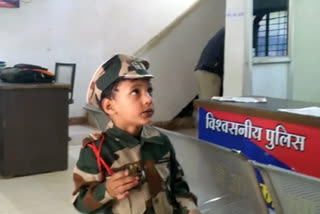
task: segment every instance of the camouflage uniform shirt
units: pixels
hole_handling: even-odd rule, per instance
[[[85,145],[90,142],[95,143],[98,148],[102,135],[98,139],[92,142],[89,138],[84,139],[84,145],[80,153],[80,156],[75,168],[73,177],[75,185],[74,198],[74,205],[76,209],[83,213],[145,214],[154,213],[158,214],[183,213],[187,213],[191,210],[196,209],[196,199],[194,195],[189,192],[189,188],[186,182],[183,178],[183,171],[176,159],[174,150],[167,136],[151,126],[144,126],[141,132],[141,136],[137,138],[118,128],[114,127],[108,129],[102,133],[105,139],[101,148],[101,156],[107,164],[115,172],[127,169],[133,166],[137,166],[144,170],[145,174],[145,182],[130,190],[129,196],[122,200],[118,200],[111,197],[106,190],[106,181],[110,175],[105,171],[102,177],[98,169],[96,157],[92,149]]]

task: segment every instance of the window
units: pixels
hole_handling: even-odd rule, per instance
[[[276,1],[272,0],[268,3],[264,3],[267,1],[261,0],[254,0],[254,11],[253,34],[253,42],[254,56],[258,57],[273,56],[287,56],[288,54],[288,1]]]

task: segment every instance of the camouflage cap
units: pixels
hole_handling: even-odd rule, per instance
[[[146,71],[149,67],[149,63],[147,61],[121,54],[119,54],[114,56],[110,59],[103,63],[97,70],[94,74],[89,84],[87,95],[87,103],[93,105],[98,108],[100,108],[99,103],[100,103],[102,91],[104,90],[114,82],[121,77],[130,79],[147,78],[152,78],[153,76]]]

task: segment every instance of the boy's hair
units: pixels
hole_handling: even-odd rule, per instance
[[[105,89],[102,91],[101,95],[101,99],[99,103],[100,108],[103,110],[102,106],[102,102],[104,98],[110,99],[114,99],[115,95],[115,94],[118,90],[118,86],[121,82],[125,80],[124,78],[119,78]]]

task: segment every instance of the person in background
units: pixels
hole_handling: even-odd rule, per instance
[[[199,89],[199,99],[209,99],[214,96],[222,96],[223,92],[223,86],[224,64],[224,51],[225,31],[224,27],[218,31],[208,42],[203,50],[199,60],[195,68],[195,75],[198,83]]]

